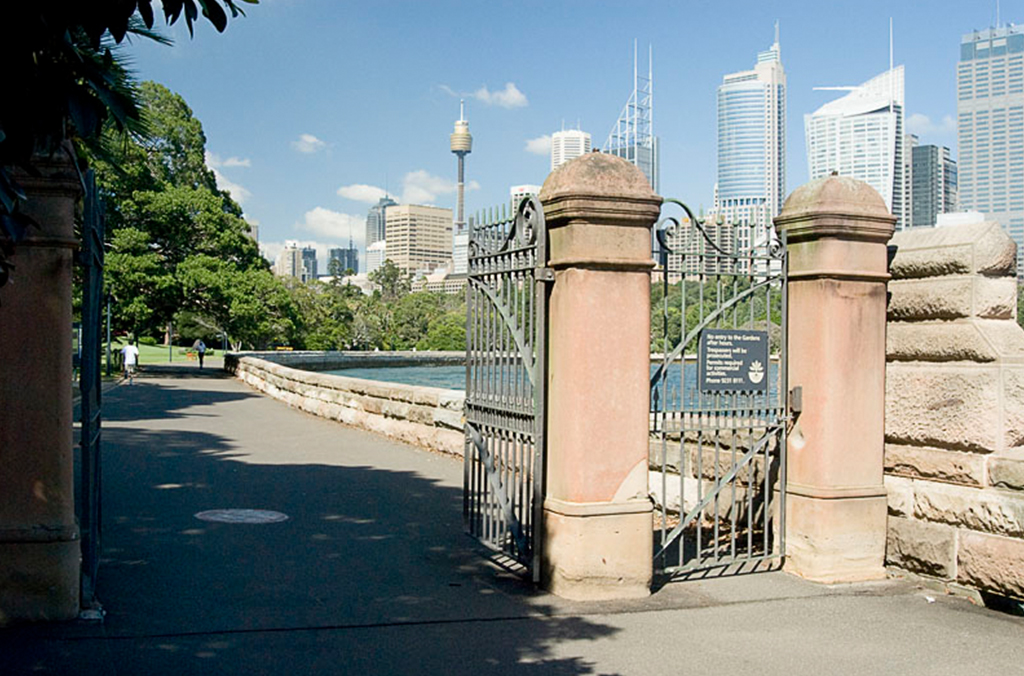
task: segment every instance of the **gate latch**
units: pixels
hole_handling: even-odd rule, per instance
[[[789,407],[792,413],[798,414],[802,412],[802,386],[796,386],[791,388],[789,394]]]
[[[549,282],[554,282],[555,279],[554,270],[548,267],[538,267],[535,271],[535,277],[536,281]]]

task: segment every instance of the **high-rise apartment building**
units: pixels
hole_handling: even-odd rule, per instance
[[[580,130],[563,130],[552,134],[551,161],[550,168],[552,172],[564,163],[590,152],[592,148],[591,134]]]
[[[914,227],[935,225],[939,214],[957,211],[957,164],[950,156],[950,148],[933,145],[915,145],[912,149],[912,186],[911,215],[910,222]]]
[[[453,245],[452,229],[453,225],[453,213],[451,209],[416,205],[397,205],[388,207],[386,211],[386,246],[387,258],[395,263],[402,271],[413,272],[424,270],[433,270],[451,260]]]
[[[380,198],[377,204],[369,209],[366,221],[365,246],[368,247],[378,241],[383,241],[386,237],[386,212],[387,208],[398,204],[388,196]]]
[[[718,165],[715,201],[712,213],[734,227],[741,251],[767,241],[774,217],[780,213],[785,196],[786,120],[786,78],[781,60],[778,38],[769,49],[759,53],[754,69],[726,75],[718,89]]]
[[[812,180],[836,173],[865,181],[879,192],[892,214],[897,217],[897,230],[906,225],[906,185],[907,164],[904,160],[906,141],[904,134],[904,68],[898,66],[851,90],[847,95],[826,104],[813,113],[805,116],[805,126],[809,175]]]
[[[368,246],[366,250],[366,271],[368,275],[376,271],[383,263],[386,258],[386,240],[380,240]]]
[[[965,34],[961,41],[958,68],[958,187],[959,209],[981,212],[1000,223],[1017,243],[1018,275],[1024,270],[1024,144],[1024,28],[1013,24]]]

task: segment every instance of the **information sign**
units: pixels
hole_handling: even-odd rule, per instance
[[[701,336],[699,354],[699,390],[706,392],[766,392],[768,387],[769,351],[768,333],[764,331],[729,329],[705,329]]]

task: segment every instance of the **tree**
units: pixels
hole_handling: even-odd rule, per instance
[[[128,34],[169,44],[168,40],[152,31],[154,21],[153,0],[51,0],[37,3],[15,0],[0,4],[0,61],[4,66],[4,94],[0,98],[0,286],[6,282],[10,274],[9,257],[32,223],[18,208],[27,197],[10,169],[18,165],[31,173],[33,157],[40,153],[51,155],[65,149],[68,139],[91,149],[94,155],[104,154],[102,129],[113,127],[144,138],[147,130],[139,111],[138,94],[134,81],[115,51]],[[235,17],[242,13],[234,0],[158,0],[168,26],[184,16],[190,32],[201,14],[220,32],[228,25],[226,9]],[[241,0],[254,5],[259,0]]]

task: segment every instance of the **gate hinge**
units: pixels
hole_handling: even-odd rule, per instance
[[[554,282],[555,278],[554,269],[547,267],[537,267],[535,273],[535,278],[537,281],[548,282]]]

